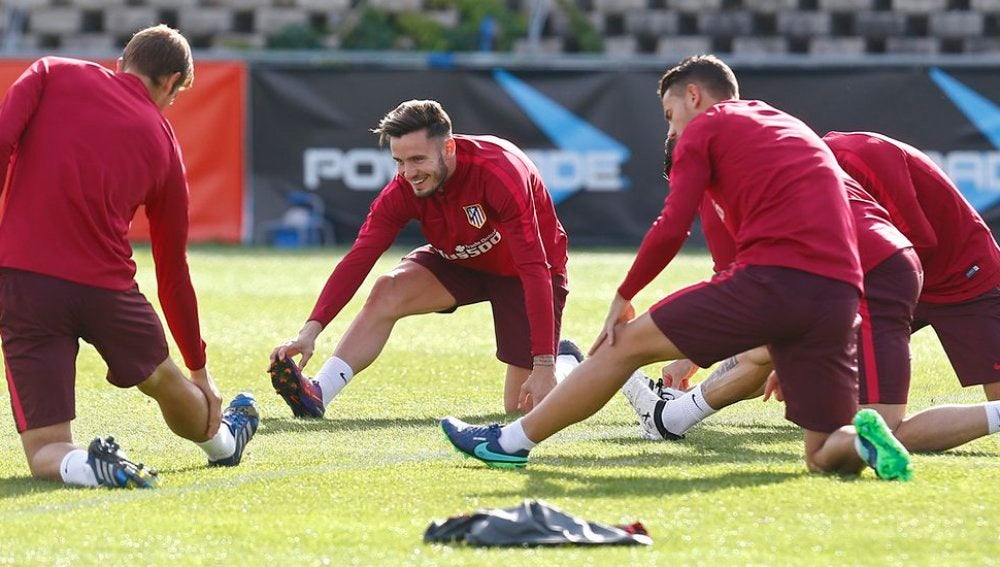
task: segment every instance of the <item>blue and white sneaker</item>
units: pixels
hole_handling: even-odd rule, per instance
[[[446,417],[441,422],[442,430],[455,449],[466,456],[480,460],[488,466],[494,468],[522,468],[527,466],[529,451],[525,450],[509,453],[500,446],[499,441],[501,429],[497,423],[486,427],[471,425],[453,417]]]
[[[154,488],[158,483],[158,475],[155,469],[146,468],[142,463],[134,463],[127,458],[113,438],[109,436],[105,439],[95,438],[88,447],[88,463],[94,472],[97,482],[102,486],[113,488]]]
[[[295,417],[322,418],[325,412],[321,388],[317,381],[306,377],[300,372],[296,364],[289,358],[276,360],[269,369],[272,385],[275,390],[285,401],[291,409]]]
[[[222,425],[228,427],[235,439],[235,452],[229,457],[213,461],[209,460],[209,466],[235,466],[240,463],[246,446],[253,437],[259,426],[259,415],[254,396],[249,393],[240,393],[232,401],[223,413]]]
[[[574,341],[567,339],[561,339],[558,345],[557,352],[557,356],[568,355],[573,356],[578,362],[582,362],[584,360],[584,356],[578,346]]]

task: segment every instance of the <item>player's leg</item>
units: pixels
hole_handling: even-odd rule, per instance
[[[773,369],[767,348],[762,346],[736,355],[719,363],[708,378],[672,399],[664,400],[649,388],[646,381],[634,375],[630,377],[622,390],[640,419],[640,428],[644,437],[655,440],[664,439],[673,440],[681,438],[691,428],[718,411],[740,401],[761,395],[766,379]],[[655,427],[655,421],[643,420],[644,415],[659,415],[663,428],[671,435],[663,436]]]
[[[910,478],[909,455],[876,411],[868,409],[856,412],[858,391],[855,365],[859,302],[857,292],[842,283],[810,275],[806,276],[790,276],[790,292],[797,288],[800,293],[786,293],[789,300],[785,307],[791,319],[807,324],[798,332],[771,343],[769,348],[776,372],[780,378],[786,405],[786,418],[804,429],[805,458],[809,470],[852,474],[860,471],[867,462],[882,479]],[[784,329],[791,332],[796,327],[790,324]]]
[[[207,440],[207,427],[209,415],[209,402],[204,392],[186,377],[170,358],[165,358],[146,379],[136,385],[139,390],[156,401],[166,424],[177,436],[196,442],[203,442]]]
[[[556,432],[591,415],[607,403],[634,370],[651,362],[683,356],[655,325],[647,313],[619,327],[615,346],[604,345],[593,355],[587,358],[551,391],[545,398],[523,417],[502,428],[498,425],[483,427],[471,425],[451,417],[442,420],[442,429],[455,448],[466,455],[477,458],[492,467],[522,467],[526,465],[530,449]]]
[[[259,422],[253,397],[247,394],[238,395],[222,415],[222,424],[217,431],[209,431],[210,404],[218,413],[220,401],[216,395],[210,396],[184,374],[170,359],[164,331],[158,316],[135,285],[126,291],[94,290],[89,293],[87,302],[80,310],[81,337],[93,345],[108,365],[107,381],[120,388],[134,387],[156,401],[166,424],[176,435],[194,442],[204,450],[211,464],[237,464],[246,445],[255,432]]]
[[[312,380],[303,376],[293,362],[277,360],[271,369],[272,385],[291,408],[296,417],[323,417],[326,407],[352,380],[355,375],[368,367],[381,353],[397,321],[406,316],[443,311],[454,308],[459,303],[449,285],[460,286],[463,269],[441,258],[427,247],[416,250],[402,260],[393,270],[377,279],[364,305],[341,338],[331,357],[325,361]]]
[[[23,431],[20,436],[31,474],[34,478],[55,481],[63,481],[60,472],[60,465],[68,452],[79,449],[73,443],[71,425],[68,421],[52,425]]]
[[[521,388],[531,373],[531,369],[508,364],[506,369],[503,398],[504,406],[504,411],[509,414],[520,413],[518,406]]]
[[[951,405],[934,406],[902,420],[894,434],[911,452],[933,452],[942,451],[956,447],[991,433],[995,433],[1000,425],[1000,402],[990,402],[983,404]]]
[[[678,359],[684,356],[677,348],[658,328],[648,313],[620,326],[617,332],[615,345],[605,344],[573,370],[542,402],[520,420],[525,433],[531,441],[538,443],[564,428],[587,418],[605,405],[636,369],[653,362]]]
[[[918,305],[916,318],[929,324],[934,329],[949,360],[963,387],[982,385],[986,400],[1000,400],[1000,317],[1000,288],[994,288],[975,298],[960,303],[944,304],[930,304],[922,302]]]
[[[456,299],[430,269],[408,257],[398,264],[393,270],[377,279],[363,307],[340,340],[333,354],[348,364],[355,375],[370,365],[381,352],[396,322],[405,316],[437,312],[456,306]]]
[[[898,437],[898,429],[905,419],[911,377],[910,338],[915,310],[922,287],[922,268],[918,257],[911,247],[897,252],[866,272],[864,281],[865,293],[859,305],[860,324],[857,337],[858,361],[859,406],[876,410]]]
[[[92,288],[38,274],[4,269],[0,282],[0,329],[12,411],[32,477],[80,486],[146,486],[149,476],[140,476],[138,468],[117,451],[89,451],[73,445],[70,422],[75,418],[75,361],[78,351],[78,327],[75,307],[88,301],[85,296]],[[97,449],[103,449],[107,445],[97,438]]]

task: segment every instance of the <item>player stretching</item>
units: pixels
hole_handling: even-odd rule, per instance
[[[503,406],[507,412],[525,411],[542,400],[555,385],[555,352],[567,290],[567,238],[537,169],[520,149],[499,137],[452,134],[451,119],[437,101],[410,100],[389,112],[374,131],[389,147],[399,172],[376,198],[353,246],[332,272],[299,336],[275,348],[271,354],[272,384],[297,416],[322,417],[328,404],[356,374],[368,367],[381,352],[397,320],[410,315],[452,311],[459,306],[490,300],[493,309],[498,359],[507,364]],[[378,278],[365,304],[313,381],[300,373],[313,354],[316,338],[352,297],[377,260],[411,219],[418,221],[429,244],[412,251],[391,272]],[[297,365],[290,359],[302,355]]]
[[[941,170],[925,154],[907,144],[879,134],[863,132],[830,132],[823,138],[843,168],[870,192],[891,214],[892,222],[911,240],[924,268],[924,284],[906,319],[888,317],[879,306],[905,288],[899,280],[866,281],[866,293],[875,294],[868,302],[873,326],[867,338],[862,328],[860,364],[860,403],[879,410],[900,441],[911,451],[943,451],[1000,430],[1000,367],[995,354],[1000,351],[1000,248],[986,224]],[[712,375],[690,392],[662,405],[658,413],[665,433],[644,427],[643,434],[650,438],[675,438],[709,415],[754,393],[771,369],[767,353],[755,350],[724,361]],[[989,401],[983,404],[953,404],[933,406],[906,418],[906,406],[909,381],[909,333],[929,325],[935,329],[963,387],[981,384]],[[632,379],[623,390],[640,415],[647,413],[651,398],[644,383]],[[686,375],[687,370],[674,366],[666,374]],[[875,356],[865,356],[865,344],[870,344]],[[666,377],[667,386],[679,386]],[[700,396],[701,404],[690,402]]]
[[[614,298],[592,354],[527,415],[507,426],[476,427],[448,417],[441,424],[454,447],[493,466],[524,466],[534,445],[560,430],[593,414],[613,396],[635,369],[655,361],[688,358],[705,365],[767,343],[784,386],[787,418],[805,429],[805,456],[809,470],[857,473],[868,463],[882,479],[910,478],[909,456],[874,410],[857,411],[854,336],[862,278],[854,228],[841,177],[832,153],[805,124],[760,101],[740,101],[733,71],[714,56],[688,58],[662,76],[659,90],[665,117],[678,140],[671,175],[671,188],[662,212],[645,237],[632,266]],[[670,263],[686,237],[700,204],[707,195],[735,239],[735,269],[670,295],[637,319],[630,299]]]
[[[188,188],[178,143],[162,111],[193,81],[193,64],[188,43],[178,31],[158,25],[136,33],[125,48],[116,73],[90,62],[49,57],[36,61],[10,88],[0,108],[0,181],[10,171],[5,210],[0,227],[0,328],[13,414],[33,477],[84,486],[145,487],[155,485],[156,473],[128,460],[112,438],[94,440],[86,450],[74,446],[70,422],[75,416],[75,362],[80,338],[93,345],[108,365],[107,380],[118,387],[135,387],[158,402],[165,421],[175,434],[198,443],[213,465],[236,466],[259,423],[253,396],[240,393],[223,413],[220,396],[208,371],[194,292],[187,267]],[[134,281],[135,267],[126,233],[138,205],[145,205],[149,218],[159,297],[170,328],[192,377],[188,380],[171,360],[160,320]]]

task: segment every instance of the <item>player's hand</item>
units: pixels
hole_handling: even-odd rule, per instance
[[[588,356],[592,356],[605,341],[614,346],[616,327],[631,320],[635,317],[635,311],[630,301],[626,300],[616,293],[611,305],[603,327],[595,342],[588,352]]]
[[[664,386],[679,390],[686,391],[690,389],[689,380],[700,368],[688,359],[681,359],[670,363],[662,368],[661,373]]]
[[[529,376],[523,384],[520,390],[518,405],[518,410],[524,412],[528,412],[545,398],[557,384],[554,366],[539,366],[534,368]]]
[[[784,397],[777,374],[772,371],[767,378],[764,389],[763,401],[767,401],[773,395],[774,399],[779,402],[784,402]]]
[[[204,394],[207,400],[208,406],[208,420],[206,430],[207,439],[213,438],[218,432],[221,422],[221,414],[222,398],[206,366],[199,370],[191,371],[191,380]]]
[[[269,357],[272,364],[277,360],[285,359],[289,359],[295,356],[301,355],[298,365],[299,370],[303,370],[315,351],[315,342],[322,329],[319,323],[315,321],[308,321],[295,339],[286,342],[274,348]]]

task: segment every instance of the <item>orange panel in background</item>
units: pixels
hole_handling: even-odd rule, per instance
[[[181,94],[165,114],[171,122],[182,148],[190,187],[189,242],[211,242],[240,243],[243,236],[244,166],[246,66],[242,61],[196,61],[194,88]],[[26,59],[0,60],[0,92],[4,92],[33,61]],[[136,241],[148,241],[148,223],[144,213],[139,212],[133,223],[130,238]],[[104,60],[98,62],[113,69],[116,61]]]

